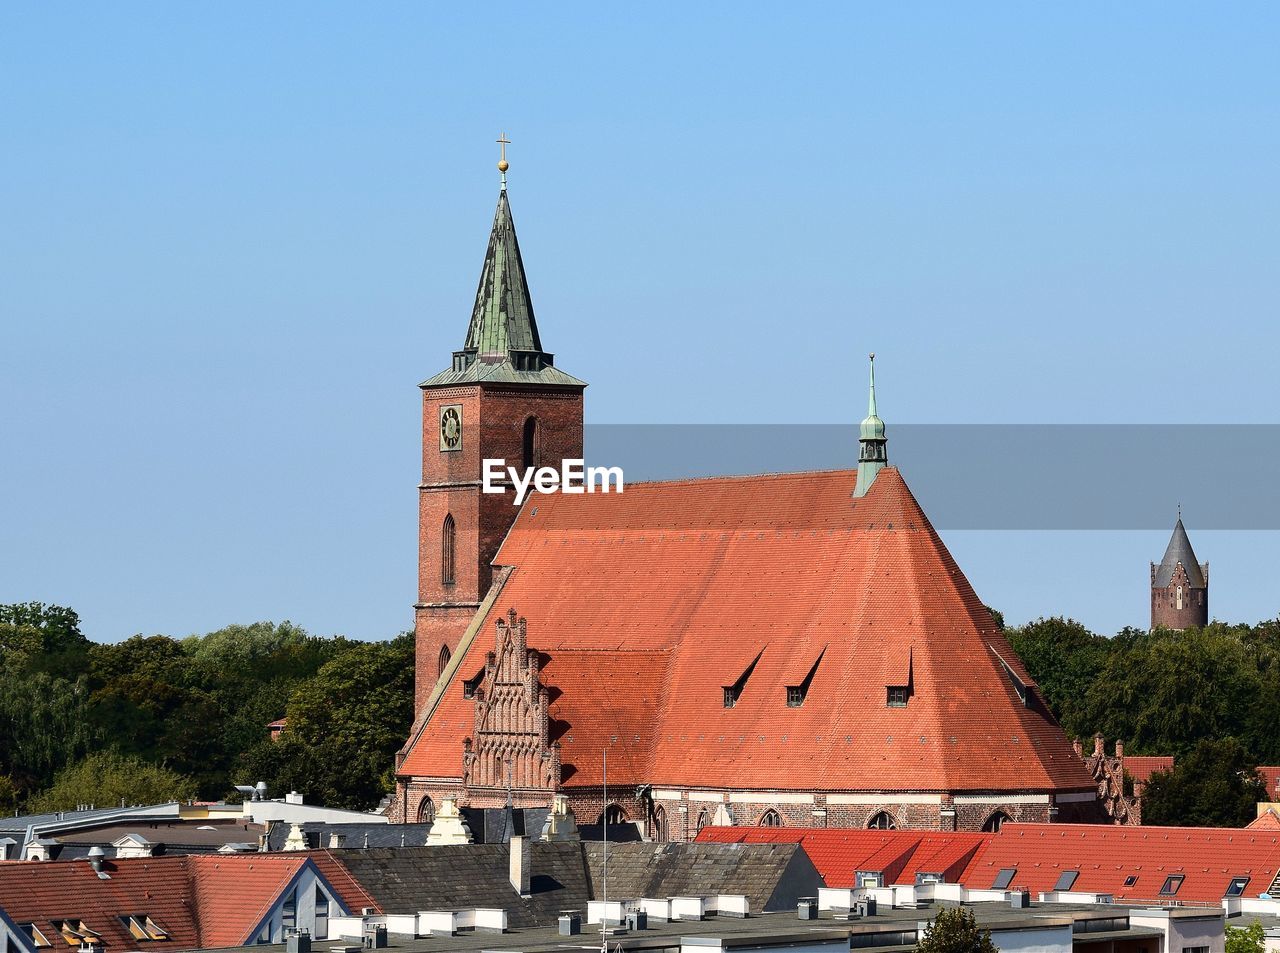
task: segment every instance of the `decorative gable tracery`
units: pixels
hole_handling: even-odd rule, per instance
[[[539,678],[540,660],[537,652],[528,650],[525,621],[511,608],[507,618],[496,621],[496,652],[488,653],[481,685],[474,690],[474,737],[464,740],[463,785],[470,792],[504,790],[532,792],[556,792],[560,781],[560,745],[549,741],[549,695]]]

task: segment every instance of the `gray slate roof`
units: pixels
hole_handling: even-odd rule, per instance
[[[675,844],[629,843],[608,845],[608,895],[615,898],[661,898],[686,895],[737,894],[747,896],[752,912],[794,909],[798,897],[816,895],[817,887],[825,885],[806,853],[798,844],[729,844],[707,843]],[[594,894],[599,897],[603,888],[603,843],[584,843]]]
[[[1188,585],[1193,588],[1205,588],[1206,582],[1202,567],[1198,562],[1181,519],[1176,522],[1171,538],[1161,562],[1157,568],[1153,585],[1159,589],[1169,586],[1178,563],[1182,564],[1188,576]]]
[[[499,844],[443,846],[415,848],[347,849],[333,852],[388,914],[407,914],[421,911],[495,907],[507,910],[509,925],[515,928],[554,925],[561,909],[580,909],[585,914],[590,895],[580,843],[533,842],[532,847],[531,897],[522,899],[509,881],[509,847]]]

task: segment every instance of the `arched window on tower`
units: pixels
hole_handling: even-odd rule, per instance
[[[433,822],[435,814],[434,805],[430,796],[425,796],[421,801],[418,812],[418,823],[429,823]]]
[[[438,677],[442,676],[451,658],[451,654],[447,645],[443,645],[440,650],[438,661]]]
[[[896,821],[888,812],[880,811],[872,817],[868,823],[868,828],[878,830],[894,830],[897,828]]]
[[[1001,827],[1011,819],[1004,811],[996,811],[985,822],[982,829],[985,832],[995,833],[1000,831]]]
[[[447,514],[443,523],[441,535],[441,583],[445,586],[451,586],[455,584],[455,571],[456,527],[455,522],[451,514]]]
[[[522,449],[523,470],[528,470],[538,465],[539,447],[538,419],[533,415],[526,419],[523,430]]]
[[[1183,607],[1183,590],[1181,585],[1176,587],[1176,608],[1180,611]]]
[[[765,811],[760,820],[759,826],[764,827],[779,827],[783,826],[781,817],[776,810],[770,809]]]

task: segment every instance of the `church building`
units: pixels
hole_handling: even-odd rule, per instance
[[[482,461],[492,457],[532,467],[583,457],[583,382],[558,368],[539,334],[506,192],[503,184],[465,343],[447,368],[424,382],[417,645],[417,717],[397,762],[394,820],[427,821],[445,798],[470,807],[545,807],[564,794],[580,824],[629,822],[656,841],[690,841],[706,824],[992,831],[1007,821],[1096,820],[1097,787],[1020,662],[888,457],[885,425],[877,414],[874,371],[855,466],[835,471],[767,474],[627,484],[620,494],[533,494],[517,508],[513,493],[482,493]]]

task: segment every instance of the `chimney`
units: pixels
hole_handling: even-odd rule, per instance
[[[509,864],[509,877],[512,887],[523,897],[529,897],[531,893],[531,880],[532,842],[531,838],[521,835],[512,836],[509,842],[510,855]]]
[[[1123,760],[1124,756],[1124,741],[1118,738],[1115,743],[1115,757],[1119,759]]]
[[[1076,755],[1083,759],[1083,746],[1081,741],[1078,737],[1073,739],[1072,744]]]
[[[1100,731],[1094,735],[1094,744],[1093,755],[1101,757],[1105,755],[1104,746],[1104,737]]]

